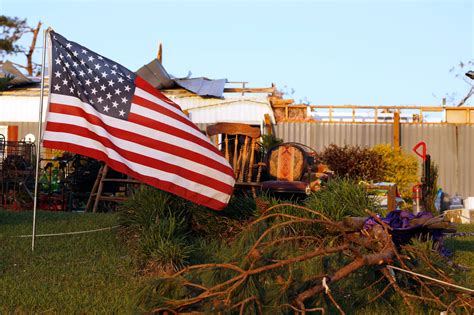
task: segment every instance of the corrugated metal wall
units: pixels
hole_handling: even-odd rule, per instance
[[[415,144],[421,141],[425,141],[427,145],[427,150],[439,169],[439,184],[444,190],[452,195],[459,193],[462,197],[474,196],[474,164],[472,160],[474,156],[474,125],[428,124],[402,124],[400,137],[402,149],[410,153]],[[281,123],[274,126],[276,136],[287,142],[300,142],[320,151],[330,144],[345,145],[373,146],[382,143],[393,144],[393,124],[354,124],[346,123],[342,124],[332,123]]]
[[[276,136],[290,142],[299,142],[307,145],[318,151],[331,144],[346,145],[372,146],[381,143],[387,143],[392,144],[393,134],[393,129],[391,124],[346,124],[324,123],[282,123],[274,126]]]

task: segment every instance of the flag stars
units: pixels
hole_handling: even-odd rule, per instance
[[[72,42],[64,40],[62,44],[53,40],[53,52],[54,54],[51,72],[52,81],[51,90],[58,94],[77,98],[84,102],[89,104],[99,113],[120,119],[125,119],[128,115],[130,108],[133,95],[134,87],[132,80],[135,76],[129,71],[118,64],[109,61],[104,57],[97,54]]]

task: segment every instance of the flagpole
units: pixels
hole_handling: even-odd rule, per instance
[[[46,54],[47,36],[49,29],[44,30],[43,39],[42,63],[41,70],[41,85],[40,92],[39,115],[38,132],[36,148],[36,159],[35,180],[34,199],[33,210],[32,245],[32,252],[35,248],[36,222],[36,216],[38,200],[38,191],[39,171],[41,148],[42,117],[43,115],[43,102],[44,86],[45,70]]]

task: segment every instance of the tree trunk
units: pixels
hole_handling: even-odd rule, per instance
[[[28,53],[26,53],[27,62],[27,66],[26,69],[28,73],[28,75],[32,76],[33,74],[33,64],[32,59],[34,51],[36,44],[38,34],[43,23],[39,22],[36,28],[32,30],[33,34],[32,42],[28,51]]]

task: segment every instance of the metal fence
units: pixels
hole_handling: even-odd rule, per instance
[[[474,125],[437,124],[401,124],[400,139],[402,149],[410,153],[414,145],[420,141],[426,142],[428,152],[431,156],[433,161],[438,165],[439,173],[438,184],[447,192],[452,195],[457,193],[464,197],[474,196],[474,164],[472,160],[474,156]],[[274,125],[275,135],[285,141],[293,141],[302,143],[320,151],[330,144],[343,145],[373,146],[384,143],[393,145],[393,124],[330,123],[286,122]]]

